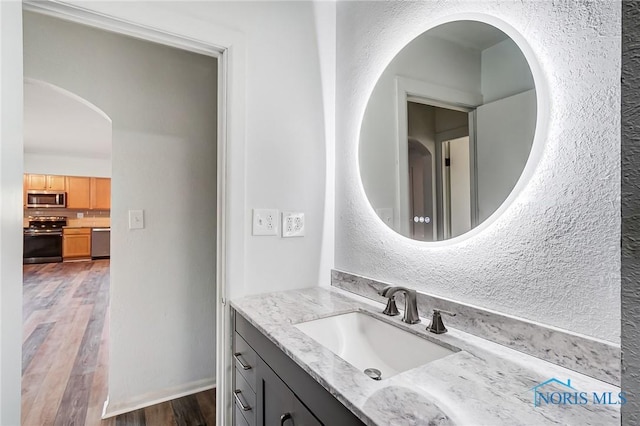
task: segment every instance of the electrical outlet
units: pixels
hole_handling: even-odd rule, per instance
[[[252,235],[259,236],[278,235],[278,210],[274,209],[253,209],[253,218]]]
[[[282,212],[282,237],[286,238],[289,237],[300,237],[304,236],[305,226],[305,217],[304,213],[298,212]]]

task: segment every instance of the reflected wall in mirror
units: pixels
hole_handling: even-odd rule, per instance
[[[412,41],[400,51],[383,72],[373,91],[366,108],[360,134],[359,159],[362,182],[369,201],[380,218],[395,231],[409,238],[424,241],[446,240],[464,234],[490,217],[511,193],[525,166],[533,143],[537,113],[535,84],[528,62],[517,44],[502,31],[488,24],[476,21],[454,21],[430,29]]]

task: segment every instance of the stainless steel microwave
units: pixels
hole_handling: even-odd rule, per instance
[[[62,191],[52,191],[30,190],[27,193],[27,202],[26,204],[27,208],[66,208],[66,192]]]

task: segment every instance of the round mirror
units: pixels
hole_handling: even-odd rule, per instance
[[[415,240],[436,241],[457,237],[476,227],[494,213],[512,192],[528,160],[534,138],[537,114],[537,101],[533,75],[526,58],[516,43],[502,31],[493,26],[482,22],[466,20],[446,23],[431,29],[414,39],[397,54],[382,74],[369,99],[361,127],[359,151],[360,174],[367,197],[379,217],[396,232]]]

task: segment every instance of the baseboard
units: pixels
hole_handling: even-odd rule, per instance
[[[105,419],[136,410],[182,397],[203,391],[211,389],[216,387],[216,379],[210,378],[189,383],[175,387],[152,392],[135,397],[128,400],[115,403],[111,403],[109,396],[106,401],[103,408],[102,419]]]

